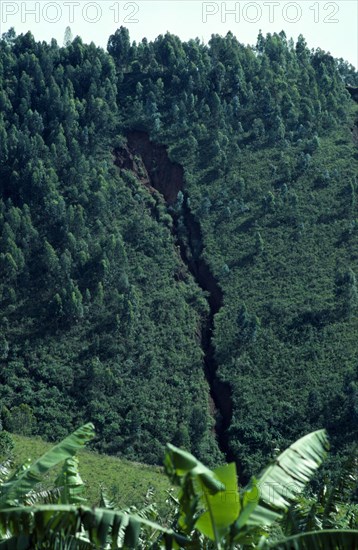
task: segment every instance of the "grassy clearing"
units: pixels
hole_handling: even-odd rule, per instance
[[[157,503],[159,510],[167,495],[166,491],[171,487],[161,467],[150,466],[100,454],[85,450],[78,454],[81,475],[86,485],[86,496],[90,504],[98,504],[101,484],[105,486],[107,493],[115,502],[119,508],[135,505],[139,507],[149,502],[145,497],[149,492],[154,494],[149,501]],[[15,444],[14,457],[16,467],[29,459],[33,460],[37,458],[52,446],[38,437],[31,438],[12,434]],[[53,478],[54,474],[49,480]]]

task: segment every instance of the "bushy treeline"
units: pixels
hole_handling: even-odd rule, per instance
[[[0,64],[0,177],[2,192],[1,217],[1,396],[4,422],[16,422],[17,408],[24,403],[31,406],[39,433],[59,438],[77,422],[89,418],[96,422],[99,449],[150,462],[158,462],[166,440],[188,448],[204,460],[216,460],[219,454],[213,435],[207,384],[204,379],[199,327],[207,312],[207,301],[180,261],[164,203],[149,194],[131,172],[117,172],[111,152],[125,143],[126,130],[145,130],[153,141],[165,143],[172,159],[183,165],[191,209],[203,230],[203,254],[224,291],[224,306],[215,319],[215,343],[219,376],[231,385],[234,409],[230,431],[231,449],[247,473],[260,466],[264,457],[308,430],[324,424],[346,444],[356,430],[356,363],[357,251],[356,190],[357,159],[349,129],[352,103],[344,84],[357,82],[353,68],[320,50],[310,51],[301,35],[295,45],[283,33],[258,37],[256,47],[243,46],[230,32],[225,38],[214,35],[207,46],[195,40],[184,43],[169,33],[150,42],[131,43],[127,29],[122,28],[109,38],[108,53],[77,38],[64,49],[55,44],[36,43],[30,33],[17,37],[10,31],[2,38]]]

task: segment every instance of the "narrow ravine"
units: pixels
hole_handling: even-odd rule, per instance
[[[132,131],[127,134],[127,145],[115,151],[115,163],[119,168],[133,171],[138,179],[152,192],[155,190],[161,194],[173,219],[173,233],[180,250],[181,259],[192,275],[200,288],[204,291],[209,307],[209,315],[201,322],[201,344],[204,355],[204,363],[205,375],[209,385],[211,398],[214,404],[216,421],[215,430],[219,447],[229,462],[235,459],[229,449],[228,432],[232,415],[232,404],[231,391],[229,385],[219,380],[217,373],[218,366],[216,362],[213,341],[214,317],[223,304],[223,292],[202,255],[203,249],[202,235],[200,225],[191,211],[184,183],[184,170],[180,165],[170,161],[165,146],[151,142],[147,133],[138,131]],[[178,197],[179,192],[183,201],[179,212],[175,207]]]

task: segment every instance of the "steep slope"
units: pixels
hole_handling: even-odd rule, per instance
[[[286,151],[284,170],[291,166],[292,174],[282,182],[282,154],[271,148],[242,151],[233,172],[238,171],[248,190],[248,200],[222,218],[222,209],[211,208],[202,221],[205,237],[189,206],[188,189],[179,164],[170,170],[163,146],[153,145],[144,132],[130,132],[127,139],[132,156],[142,161],[146,175],[145,183],[163,195],[175,220],[174,230],[182,251],[181,255],[200,287],[209,294],[210,314],[201,342],[205,352],[207,377],[215,404],[221,414],[217,428],[218,441],[227,458],[237,460],[246,476],[253,466],[261,467],[261,456],[285,445],[288,440],[314,427],[324,425],[330,428],[334,443],[346,445],[356,438],[353,385],[356,378],[354,367],[357,357],[354,340],[357,327],[354,312],[358,306],[354,275],[351,283],[345,274],[356,271],[355,211],[354,187],[358,165],[354,142],[350,134],[350,122],[341,130],[328,132],[311,151],[311,145],[299,143]],[[234,197],[236,185],[223,187],[222,180],[211,182],[211,193]],[[214,261],[224,266],[213,275]],[[327,384],[331,389],[330,399],[325,401]],[[209,263],[203,257],[205,243],[211,243],[205,250]],[[271,179],[267,174],[267,164],[272,167]],[[347,366],[342,369],[337,368],[337,360]],[[337,416],[332,418],[332,402]],[[190,189],[195,192],[194,177]],[[215,322],[215,336],[211,338]]]
[[[203,371],[199,329],[202,312],[207,306],[193,280],[181,276],[182,263],[175,249],[171,229],[172,222],[163,205],[156,220],[151,215],[153,201],[133,176],[118,177],[111,152],[114,142],[123,140],[116,132],[119,110],[115,103],[117,80],[112,59],[98,48],[82,46],[80,41],[69,49],[37,45],[29,34],[12,42],[9,37],[1,43],[1,164],[1,346],[0,397],[3,408],[2,421],[7,429],[28,433],[32,430],[53,440],[58,439],[89,417],[95,422],[99,436],[96,443],[97,448],[133,459],[161,464],[164,443],[171,440],[191,449],[204,459],[214,461],[219,455],[213,435],[208,388]]]
[[[123,170],[130,170],[141,183],[152,193],[156,191],[159,193],[159,202],[163,198],[173,219],[173,233],[179,249],[182,262],[188,269],[195,281],[202,290],[210,308],[201,319],[200,334],[201,345],[204,355],[204,369],[214,406],[213,412],[216,419],[215,433],[220,448],[227,460],[235,459],[230,450],[227,430],[231,425],[232,411],[230,385],[218,380],[214,346],[212,340],[214,325],[214,317],[223,305],[223,298],[222,291],[210,270],[208,264],[202,256],[203,244],[200,225],[191,212],[188,198],[185,194],[185,185],[183,168],[179,164],[171,162],[164,146],[152,143],[147,133],[132,130],[127,137],[128,146],[115,150],[115,164]]]
[[[96,422],[99,449],[152,463],[160,462],[166,440],[188,448],[208,464],[222,459],[217,442],[228,457],[237,459],[244,477],[292,440],[316,427],[328,426],[340,451],[356,436],[357,294],[357,150],[351,135],[355,107],[344,83],[356,86],[355,70],[320,50],[311,53],[301,35],[295,44],[282,33],[258,37],[256,47],[245,47],[230,33],[224,38],[214,35],[207,46],[194,39],[186,43],[169,34],[131,45],[127,29],[120,28],[109,40],[107,53],[76,38],[67,48],[36,43],[30,33],[19,37],[7,32],[0,44],[0,107],[1,261],[0,290],[1,416],[4,426],[15,431],[35,431],[50,438],[59,438],[85,419]]]
[[[356,228],[357,154],[351,134],[354,110],[341,78],[353,79],[352,71],[320,50],[310,55],[301,36],[294,49],[283,35],[259,36],[255,54],[244,50],[229,33],[225,39],[213,36],[207,56],[200,57],[198,44],[182,44],[174,37],[167,35],[148,47],[159,61],[154,76],[148,68],[148,57],[139,49],[136,62],[126,59],[128,69],[118,96],[126,107],[128,127],[148,128],[152,141],[166,143],[172,159],[184,166],[185,194],[190,199],[190,211],[200,225],[201,238],[200,253],[223,292],[223,306],[215,317],[214,337],[216,376],[229,386],[233,404],[232,417],[228,433],[229,453],[240,463],[244,476],[259,468],[265,456],[272,454],[306,431],[323,425],[329,427],[335,445],[342,448],[357,437],[356,397],[357,351],[355,344],[357,300],[357,239]],[[126,38],[123,28],[111,37],[110,46]]]
[[[356,276],[358,266],[355,192],[358,169],[357,156],[348,125],[340,132],[333,132],[321,138],[319,148],[312,154],[309,166],[302,170],[300,163],[302,152],[300,145],[287,156],[293,166],[293,175],[288,178],[276,173],[268,177],[267,166],[280,164],[281,159],[276,150],[243,154],[239,170],[248,188],[254,188],[257,193],[246,195],[244,212],[231,214],[229,219],[222,221],[213,209],[205,226],[209,257],[228,266],[227,274],[221,280],[226,303],[216,319],[215,343],[222,379],[231,382],[234,404],[234,419],[229,432],[234,454],[250,458],[243,460],[246,471],[261,464],[263,448],[269,453],[284,447],[287,440],[322,425],[329,428],[334,444],[346,445],[357,439],[355,396],[357,353],[355,342],[357,327],[357,299]]]

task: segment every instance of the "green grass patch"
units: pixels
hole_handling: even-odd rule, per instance
[[[155,502],[160,510],[164,505],[167,495],[166,491],[171,487],[165,475],[162,468],[132,462],[118,458],[99,454],[88,450],[84,450],[78,453],[80,474],[86,486],[86,497],[91,505],[98,504],[100,495],[100,487],[103,483],[107,493],[114,501],[119,508],[123,508],[134,505],[141,507],[149,502]],[[15,465],[17,466],[23,463],[28,459],[35,460],[50,448],[52,444],[48,443],[37,437],[28,437],[12,434],[15,444],[14,455]],[[50,482],[58,473],[54,473],[47,481]],[[149,499],[145,496],[150,493],[152,495]]]

